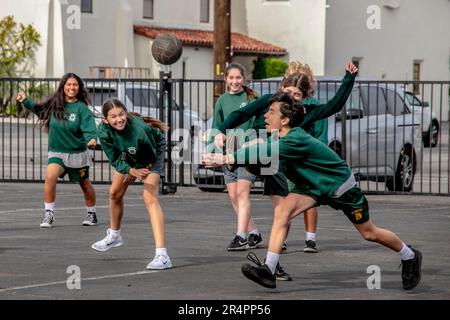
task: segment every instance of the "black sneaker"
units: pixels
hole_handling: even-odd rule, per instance
[[[82,224],[84,226],[93,226],[97,225],[98,221],[97,220],[96,213],[94,212],[88,212],[85,222],[84,220]]]
[[[247,249],[248,248],[248,244],[247,240],[243,238],[238,235],[236,235],[233,239],[229,245],[227,249],[229,251],[242,251]]]
[[[276,288],[276,279],[275,275],[271,272],[269,267],[266,264],[262,265],[256,256],[256,255],[251,252],[247,256],[248,259],[256,264],[256,266],[246,263],[242,265],[241,270],[244,276],[253,281],[265,287],[270,288]]]
[[[287,252],[287,244],[285,241],[282,246],[282,249],[281,250],[283,254],[286,250]]]
[[[316,245],[315,241],[311,240],[307,240],[306,242],[305,240],[305,244],[304,251],[306,253],[317,253],[318,251],[316,247]]]
[[[44,218],[41,224],[40,223],[40,227],[45,228],[51,228],[53,224],[54,220],[54,212],[51,210],[45,210]]]
[[[420,251],[416,249],[412,249],[415,254],[415,258],[408,260],[402,260],[402,281],[404,290],[410,290],[416,287],[419,283],[421,279],[421,271],[422,255]]]
[[[257,248],[263,244],[263,240],[261,235],[260,233],[258,234],[250,234],[247,239],[248,243],[248,248],[253,249]]]
[[[277,280],[286,281],[292,281],[292,277],[286,272],[284,270],[278,262],[275,272],[275,275]]]

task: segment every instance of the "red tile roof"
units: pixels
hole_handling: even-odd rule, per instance
[[[164,28],[138,25],[134,25],[134,33],[147,37],[154,40],[158,35],[167,33],[175,35],[184,45],[193,46],[213,47],[214,35],[212,31],[189,29]],[[231,50],[235,53],[248,53],[271,55],[283,55],[287,54],[286,49],[263,42],[238,33],[232,32],[231,35]]]

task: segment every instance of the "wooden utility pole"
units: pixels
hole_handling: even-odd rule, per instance
[[[231,0],[214,0],[214,42],[213,46],[214,56],[214,80],[223,80],[225,67],[231,62]],[[222,93],[223,83],[216,82],[214,89],[214,103]]]

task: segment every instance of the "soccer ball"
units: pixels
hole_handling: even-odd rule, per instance
[[[182,46],[181,42],[178,38],[171,34],[163,34],[157,36],[152,45],[151,49],[152,55],[157,62],[164,65],[170,65],[176,62],[181,57],[182,53]]]

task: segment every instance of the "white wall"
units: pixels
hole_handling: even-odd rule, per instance
[[[294,0],[277,2],[262,0],[246,0],[247,20],[248,36],[286,48],[289,53],[287,60],[297,60],[309,64],[317,75],[322,75],[324,71],[325,47],[325,0]]]
[[[396,9],[389,9],[382,6],[383,1],[363,0],[327,0],[330,6],[327,10],[326,45],[326,63],[325,70],[327,75],[341,75],[345,61],[354,57],[362,57],[360,75],[380,78],[384,75],[385,80],[412,80],[413,60],[422,58],[421,73],[421,80],[449,80],[450,16],[450,0],[439,0],[427,1],[419,0],[395,1],[401,5]],[[371,15],[366,12],[367,8],[374,3],[380,6],[381,28],[370,30],[367,26],[367,20]]]
[[[200,0],[154,0],[154,19],[143,19],[143,0],[128,0],[133,10],[133,20],[135,24],[151,25],[163,27],[176,28],[191,28],[206,30],[212,30],[213,26],[213,10],[214,0],[210,1],[210,23],[200,23]]]
[[[123,67],[127,64],[128,68],[135,66],[134,57],[133,31],[131,18],[132,16],[131,9],[128,5],[128,0],[95,0],[93,3],[93,13],[81,13],[81,28],[68,31],[72,38],[72,70],[82,76],[88,75],[88,66],[104,66]],[[80,0],[69,0],[69,4],[80,4]]]
[[[413,70],[413,64],[415,60],[422,60],[420,80],[427,81],[450,80],[449,66],[450,52],[450,0],[442,0],[425,1],[419,0],[386,0],[382,1],[364,0],[328,0],[326,35],[326,58],[325,71],[328,76],[339,75],[343,73],[345,61],[355,57],[362,57],[360,64],[360,76],[388,80],[412,80]],[[448,117],[448,85],[444,85],[441,92],[440,86],[434,86],[432,96],[429,84],[423,93],[423,99],[432,103],[434,111],[438,114],[442,111],[442,116],[445,121]],[[369,29],[366,22],[374,13],[367,13],[367,8],[375,3],[380,7],[380,29]],[[395,9],[390,9],[382,5],[386,3],[394,3],[400,6]]]

